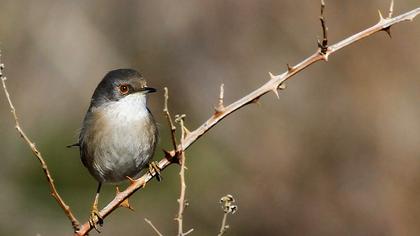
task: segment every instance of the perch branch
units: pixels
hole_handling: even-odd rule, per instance
[[[41,152],[37,148],[35,144],[29,138],[25,133],[21,127],[15,108],[13,104],[6,86],[6,79],[3,75],[4,64],[2,64],[0,59],[0,77],[2,81],[3,89],[9,105],[12,114],[15,121],[15,127],[21,138],[27,143],[30,148],[32,152],[36,157],[40,163],[42,169],[48,182],[52,197],[53,197],[71,222],[74,231],[79,230],[80,225],[78,221],[72,212],[70,208],[64,201],[58,192],[55,186],[54,181],[51,175],[47,165],[42,156]],[[1,54],[0,57],[1,60]]]
[[[199,127],[193,131],[187,133],[182,145],[178,145],[177,148],[167,153],[168,157],[162,159],[157,165],[163,170],[168,166],[172,164],[171,158],[174,158],[176,153],[184,151],[214,126],[226,117],[241,108],[249,104],[254,103],[262,96],[271,91],[275,91],[284,87],[283,83],[296,74],[308,67],[312,64],[319,61],[326,61],[329,56],[349,45],[359,41],[373,34],[383,30],[403,21],[412,21],[420,12],[420,7],[392,18],[381,19],[378,23],[335,44],[328,47],[325,53],[321,53],[319,48],[315,53],[296,65],[291,67],[285,72],[279,75],[273,75],[271,79],[260,87],[240,99],[225,107],[224,111],[216,115],[214,114],[205,122]],[[101,218],[105,218],[113,211],[118,208],[119,204],[138,190],[153,178],[148,172],[130,185],[124,191],[120,193],[100,211]],[[92,229],[88,222],[82,225],[80,230],[75,235],[86,235]]]

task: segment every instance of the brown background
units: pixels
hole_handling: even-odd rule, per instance
[[[232,193],[237,200],[239,211],[229,219],[230,235],[420,235],[420,111],[419,107],[420,71],[420,24],[418,19],[413,23],[405,23],[393,28],[392,41],[383,32],[349,47],[332,56],[328,63],[318,63],[293,78],[278,101],[272,93],[262,98],[261,105],[251,105],[230,116],[188,150],[187,197],[190,204],[185,213],[185,228],[195,228],[195,235],[215,235],[219,229],[222,213],[218,201],[223,194]],[[318,19],[319,1],[269,1],[164,1],[22,1],[0,0],[0,39],[9,87],[24,128],[45,156],[61,193],[81,220],[86,220],[96,185],[80,162],[77,150],[68,150],[64,146],[74,142],[93,90],[104,74],[113,68],[130,67],[140,70],[159,93],[151,96],[150,107],[160,124],[161,148],[169,148],[168,131],[162,111],[163,86],[167,86],[171,92],[170,109],[175,113],[187,113],[187,127],[194,129],[210,116],[216,103],[220,83],[225,83],[225,103],[231,103],[269,80],[268,71],[278,74],[286,69],[286,63],[297,63],[315,51],[317,38],[321,33]],[[5,99],[0,95],[0,203],[0,235],[71,235],[71,226],[49,194],[48,188],[38,164],[15,132]],[[148,217],[166,235],[174,235],[179,185],[177,169],[174,165],[163,173],[163,182],[152,181],[146,189],[131,198],[135,213],[121,208],[106,220],[102,235],[155,235],[142,219]],[[389,0],[359,1],[327,1],[326,14],[332,43],[378,22],[377,9],[387,12]],[[419,7],[418,0],[397,0],[395,12],[399,13]],[[100,202],[102,206],[113,197],[113,186],[105,186]]]

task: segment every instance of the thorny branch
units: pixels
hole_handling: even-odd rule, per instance
[[[47,165],[45,161],[42,156],[41,152],[37,149],[36,144],[32,142],[22,129],[17,115],[16,110],[11,100],[10,95],[7,89],[6,84],[6,78],[3,74],[4,65],[1,61],[1,53],[0,55],[0,77],[2,81],[3,89],[11,110],[11,112],[15,121],[15,127],[20,136],[28,145],[33,153],[39,161],[45,175],[50,188],[51,194],[56,201],[62,209],[71,222],[73,228],[75,232],[79,230],[80,224],[72,212],[70,208],[64,201],[59,194],[55,186],[54,181],[50,173]]]
[[[179,175],[180,177],[180,195],[178,199],[179,206],[178,211],[178,213],[176,219],[178,223],[178,236],[183,236],[189,234],[194,229],[190,229],[188,232],[184,233],[183,228],[183,213],[186,205],[185,194],[186,189],[185,176],[185,168],[186,170],[185,161],[185,148],[183,147],[185,138],[186,136],[186,130],[184,125],[184,121],[185,115],[177,115],[175,119],[175,121],[179,123],[181,128],[181,137],[180,144],[181,148],[180,155],[179,154],[180,159],[179,161],[181,166],[180,167]]]
[[[287,71],[279,75],[272,75],[270,80],[252,92],[229,105],[219,114],[214,114],[205,122],[199,127],[193,131],[187,133],[182,145],[178,145],[177,148],[167,153],[167,156],[160,161],[157,166],[162,170],[173,163],[172,158],[176,158],[176,153],[184,151],[214,126],[226,117],[244,106],[257,102],[260,97],[272,91],[277,93],[277,89],[285,89],[284,82],[296,74],[305,69],[314,63],[320,61],[327,61],[329,55],[331,55],[347,46],[359,41],[376,33],[384,30],[396,24],[406,21],[412,21],[420,12],[420,7],[392,18],[381,18],[378,23],[335,44],[328,47],[324,54],[319,47],[315,53],[294,66],[289,66]],[[119,194],[106,206],[100,211],[100,215],[105,218],[116,209],[123,200],[129,197],[153,178],[148,172],[129,186],[124,191]],[[76,235],[85,235],[91,230],[91,226],[86,221]]]

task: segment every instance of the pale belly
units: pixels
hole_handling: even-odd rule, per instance
[[[125,113],[109,114],[106,116],[102,115],[99,117],[91,116],[90,125],[83,135],[83,143],[81,147],[83,151],[82,158],[83,162],[90,172],[99,182],[106,183],[117,183],[128,179],[126,177],[137,178],[140,174],[141,170],[147,166],[153,155],[156,146],[157,138],[157,131],[154,120],[150,113],[146,109],[146,112],[138,113],[133,115]]]

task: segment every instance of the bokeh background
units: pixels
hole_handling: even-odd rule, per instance
[[[264,96],[258,105],[250,105],[228,117],[191,147],[187,153],[187,197],[189,205],[185,213],[185,229],[194,228],[194,235],[217,235],[223,212],[218,201],[220,197],[230,192],[236,199],[240,210],[227,220],[231,227],[226,235],[420,235],[420,23],[418,19],[412,23],[404,23],[392,28],[392,40],[383,32],[347,48],[332,56],[328,63],[317,63],[287,82],[288,88],[280,93],[279,101],[272,93]],[[317,38],[321,33],[319,22],[319,2],[306,0],[221,1],[217,0],[189,1],[47,1],[24,1],[0,0],[0,45],[10,91],[23,127],[42,152],[49,166],[60,192],[80,220],[86,221],[97,184],[81,164],[77,149],[64,148],[74,142],[94,88],[106,72],[114,68],[131,67],[140,70],[149,81],[149,85],[160,90],[150,98],[150,107],[160,125],[161,139],[160,148],[170,149],[168,129],[162,111],[164,86],[170,89],[170,108],[173,114],[187,113],[187,126],[193,130],[210,116],[216,103],[220,84],[225,83],[225,103],[233,102],[269,80],[268,71],[278,74],[286,69],[286,63],[295,64],[315,51]],[[0,203],[0,235],[71,235],[70,223],[50,195],[44,176],[37,161],[16,133],[6,100],[1,91],[0,102]],[[175,219],[179,192],[178,167],[172,166],[163,173],[163,182],[152,181],[144,190],[130,198],[136,212],[120,209],[106,219],[101,235],[155,235],[143,219],[147,217],[166,235],[176,235]],[[356,1],[327,1],[326,15],[331,43],[378,22],[377,9],[387,13],[389,0]],[[419,7],[419,0],[397,0],[394,12],[399,13]],[[112,199],[115,188],[106,185],[100,200],[101,207]],[[159,159],[163,156],[159,150],[155,157]]]

